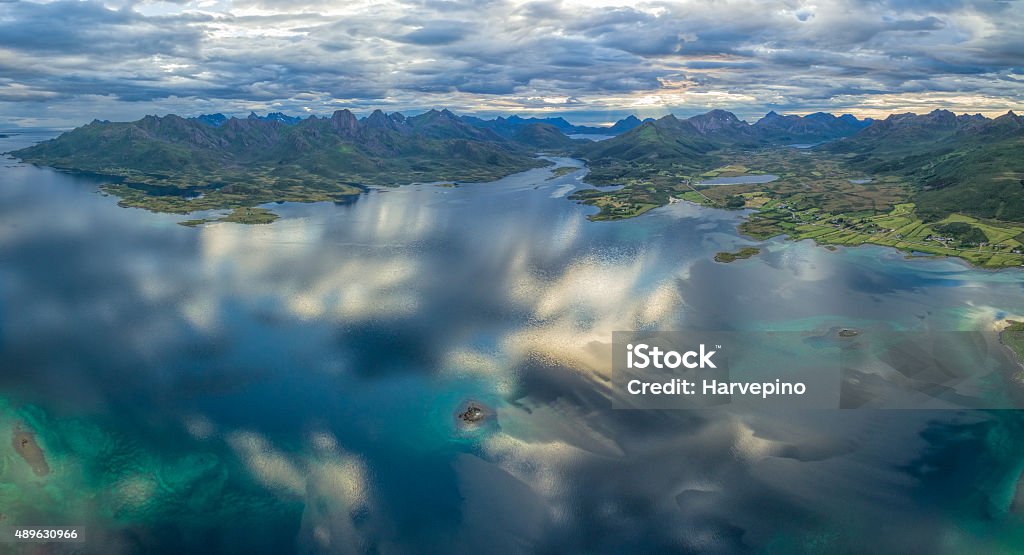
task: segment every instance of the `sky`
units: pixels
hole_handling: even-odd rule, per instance
[[[879,117],[896,112],[926,112],[936,108],[991,115],[1024,108],[1024,2],[1015,0],[718,0],[671,2],[638,2],[591,0],[489,1],[299,0],[62,0],[45,2],[0,0],[0,126],[74,126],[94,119],[133,120],[147,114],[249,113],[327,114],[346,107],[361,115],[377,109],[410,113],[441,107],[487,117],[501,114],[560,115],[575,123],[603,124],[632,113],[642,117],[687,116],[722,107],[752,122],[769,110],[800,114],[821,111]]]

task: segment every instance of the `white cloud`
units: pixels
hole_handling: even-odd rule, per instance
[[[532,2],[370,2],[225,0],[107,4],[98,2],[0,3],[0,118],[71,124],[101,118],[132,119],[146,113],[269,110],[328,112],[341,105],[368,112],[372,107],[409,111],[441,106],[487,114],[499,112],[568,113],[578,120],[607,121],[610,113],[625,114],[644,107],[654,113],[701,111],[712,105],[755,115],[769,108],[803,112],[821,109],[877,113],[879,103],[893,110],[945,107],[993,113],[1020,106],[1024,93],[1012,75],[1020,73],[1019,47],[1024,37],[1024,9],[1019,2],[856,2],[852,0],[680,2],[560,1]]]

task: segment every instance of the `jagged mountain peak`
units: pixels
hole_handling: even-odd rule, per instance
[[[722,140],[729,141],[748,141],[757,133],[750,125],[739,119],[734,113],[724,110],[716,109],[703,114],[688,118],[686,122],[693,126],[700,133],[704,135],[713,135]]]
[[[713,109],[703,114],[697,115],[688,119],[714,120],[718,121],[739,122],[741,121],[735,114],[729,111],[721,109]]]

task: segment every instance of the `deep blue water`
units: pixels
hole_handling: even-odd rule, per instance
[[[421,185],[371,191],[351,204],[273,205],[283,219],[266,226],[215,224],[195,229],[176,225],[183,217],[121,208],[97,190],[103,180],[69,175],[3,160],[0,174],[0,431],[19,425],[35,430],[53,472],[35,477],[6,441],[0,442],[0,510],[8,521],[86,525],[91,552],[463,552],[585,551],[598,552],[894,551],[921,552],[1010,551],[1021,542],[1020,516],[1011,509],[1024,457],[1024,437],[1017,411],[744,410],[613,411],[607,372],[612,330],[696,328],[756,332],[771,330],[818,334],[843,325],[895,333],[978,331],[991,342],[998,321],[1024,314],[1021,271],[980,271],[953,260],[906,260],[900,252],[874,247],[829,251],[809,243],[753,242],[736,234],[742,214],[678,203],[623,222],[587,222],[591,209],[564,198],[582,184],[584,170],[551,180],[547,168],[457,189]],[[966,371],[957,391],[1000,403],[1012,365],[1002,359]],[[478,429],[459,426],[454,414],[469,399],[488,405],[496,416]],[[714,253],[757,244],[762,254],[730,265],[713,262]],[[37,138],[4,138],[0,152]]]

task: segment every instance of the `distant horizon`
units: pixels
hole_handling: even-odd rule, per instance
[[[515,113],[539,117],[558,114],[577,124],[604,125],[632,112],[639,117],[688,116],[716,107],[729,110],[746,120],[770,110],[798,115],[820,111],[876,118],[893,113],[930,111],[934,108],[993,115],[1024,108],[1024,72],[1018,47],[1024,40],[1024,2],[970,0],[954,2],[826,0],[821,2],[722,0],[717,2],[622,0],[375,1],[371,2],[237,0],[207,1],[55,0],[40,2],[0,2],[0,43],[5,69],[0,76],[0,122],[9,127],[74,127],[94,117],[127,122],[151,113],[329,113],[340,107],[364,114],[375,108],[406,113],[438,106],[483,117]]]
[[[1011,108],[997,112],[975,111],[960,111],[942,107],[938,107],[920,111],[902,111],[886,112],[880,116],[862,115],[848,111],[815,110],[804,112],[789,112],[771,108],[751,117],[727,108],[709,107],[702,110],[682,113],[669,111],[656,116],[649,116],[638,113],[624,113],[612,120],[583,120],[575,119],[576,113],[571,112],[559,113],[552,112],[540,113],[497,113],[493,112],[481,113],[463,112],[449,107],[437,106],[436,107],[407,110],[375,108],[360,110],[344,107],[338,107],[326,112],[291,112],[279,109],[253,110],[242,112],[209,111],[190,113],[167,112],[163,113],[147,113],[131,119],[114,119],[99,115],[82,120],[78,123],[63,125],[32,125],[20,126],[14,123],[0,124],[0,132],[18,130],[63,130],[76,128],[90,123],[95,120],[123,123],[137,121],[147,116],[164,117],[174,115],[187,119],[193,119],[205,115],[221,114],[228,118],[247,119],[252,112],[263,118],[271,113],[281,113],[289,117],[298,117],[305,119],[314,116],[322,118],[331,116],[335,111],[348,110],[359,119],[363,119],[379,109],[387,114],[400,113],[406,116],[415,116],[434,110],[447,110],[459,116],[471,116],[486,120],[492,120],[498,117],[508,118],[518,116],[525,119],[534,118],[540,119],[561,118],[574,126],[609,127],[631,115],[643,120],[650,118],[657,119],[671,114],[680,119],[685,119],[717,110],[721,110],[732,113],[742,121],[752,124],[773,111],[782,116],[805,116],[816,113],[827,113],[837,117],[850,114],[862,121],[866,119],[881,120],[889,116],[910,113],[924,115],[937,110],[946,110],[958,115],[982,115],[990,119],[1012,112],[1019,115],[1024,112],[1024,108]]]

